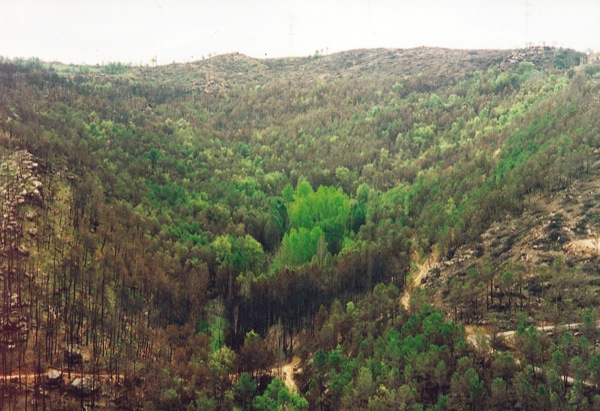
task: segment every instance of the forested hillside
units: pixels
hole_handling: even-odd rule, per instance
[[[235,53],[189,64],[135,68],[118,63],[92,67],[34,61],[0,61],[0,279],[3,299],[0,314],[0,409],[79,409],[84,406],[124,409],[423,409],[585,409],[600,406],[600,355],[597,351],[598,253],[577,259],[564,250],[564,225],[536,225],[531,218],[556,219],[559,198],[571,195],[570,227],[584,239],[597,238],[600,227],[597,176],[600,145],[600,66],[586,63],[584,54],[555,48],[496,51],[466,51],[422,48],[407,50],[363,50],[303,58],[256,60]],[[408,310],[399,301],[412,287],[411,276],[423,261],[438,262],[425,278],[426,288],[411,290]],[[556,327],[550,336],[536,326],[575,322],[577,331]],[[546,230],[552,241],[542,244],[527,237],[535,230]],[[525,259],[513,246],[543,247]],[[477,333],[462,326],[475,323],[484,328]],[[513,336],[497,337],[502,330],[518,330]]]

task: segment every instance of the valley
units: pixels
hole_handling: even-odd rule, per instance
[[[374,49],[287,59],[255,59],[234,53],[191,63],[152,67],[123,65],[77,66],[26,60],[0,60],[0,409],[255,410],[302,409],[332,410],[365,409],[461,410],[466,409],[594,409],[600,405],[600,335],[598,330],[600,199],[599,66],[577,51],[547,47],[512,50],[453,50],[424,47],[406,50]]]

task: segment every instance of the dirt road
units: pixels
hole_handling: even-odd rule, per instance
[[[297,393],[299,392],[297,385],[293,379],[294,369],[300,362],[300,357],[293,357],[290,362],[285,364],[280,367],[276,367],[271,369],[271,375],[279,377],[285,384],[288,389],[292,392]]]
[[[421,285],[423,279],[429,271],[437,259],[437,255],[433,252],[425,261],[423,264],[417,264],[418,271],[416,276],[409,280],[410,283],[406,285],[400,301],[403,307],[407,310],[410,308],[410,299],[413,291]],[[416,256],[413,256],[413,261],[416,261]]]

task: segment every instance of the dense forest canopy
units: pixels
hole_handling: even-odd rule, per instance
[[[305,58],[258,60],[231,54],[185,65],[131,67],[118,63],[94,67],[53,65],[35,60],[0,62],[0,141],[3,226],[0,272],[3,285],[2,358],[3,376],[67,368],[93,379],[110,373],[126,383],[87,395],[84,402],[133,409],[376,409],[581,408],[599,405],[594,296],[584,297],[574,292],[578,269],[557,257],[540,267],[540,289],[527,285],[529,299],[555,301],[558,323],[576,321],[588,324],[581,335],[565,331],[553,340],[538,330],[523,301],[526,268],[500,265],[492,258],[445,285],[455,310],[447,312],[424,292],[415,291],[409,311],[399,303],[412,269],[429,256],[453,255],[463,246],[479,243],[486,230],[510,216],[523,215],[535,196],[551,196],[592,173],[600,145],[598,123],[600,67],[585,63],[585,54],[547,47],[508,51],[467,51],[421,48],[409,50],[365,50]],[[519,329],[514,343],[487,350],[471,340],[460,324],[497,317]],[[34,396],[35,407],[78,408],[84,398],[47,395]],[[18,409],[29,400],[4,378],[1,385],[6,409]],[[297,356],[301,371],[270,380],[274,369]],[[76,348],[87,354],[72,362]],[[15,329],[25,336],[15,342]]]

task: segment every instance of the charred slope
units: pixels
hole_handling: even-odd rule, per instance
[[[218,402],[245,404],[254,397],[252,377],[268,374],[281,356],[297,350],[300,340],[309,354],[320,349],[328,352],[358,336],[343,349],[348,357],[372,358],[374,339],[403,328],[405,343],[432,321],[442,327],[429,329],[455,352],[442,354],[450,368],[438,374],[440,393],[431,389],[432,374],[423,370],[418,391],[431,393],[417,401],[432,406],[449,388],[452,373],[460,367],[457,356],[475,358],[460,340],[464,332],[427,310],[413,320],[396,304],[413,256],[436,248],[442,254],[477,241],[496,222],[528,212],[530,199],[558,193],[593,172],[597,147],[598,79],[594,70],[572,68],[580,53],[550,49],[515,51],[455,51],[437,49],[363,50],[304,59],[256,60],[233,54],[191,64],[149,68],[108,67],[67,69],[5,62],[0,66],[0,136],[5,159],[16,149],[27,149],[54,186],[48,201],[36,212],[45,223],[36,248],[18,268],[24,274],[37,269],[47,275],[32,280],[27,308],[36,312],[37,339],[25,341],[18,356],[3,364],[5,376],[20,357],[35,377],[51,366],[62,370],[81,349],[80,374],[124,376],[127,404],[157,404],[157,408],[208,408]],[[527,302],[514,293],[519,283],[502,274],[499,292],[492,283],[489,306],[512,313]],[[353,404],[355,391],[327,390],[337,382],[320,380],[309,395],[311,406]],[[505,271],[504,257],[522,239],[518,231],[485,250],[496,273]],[[486,288],[477,294],[455,294],[463,278],[445,281],[465,318],[473,302],[480,317]],[[411,377],[388,380],[371,370],[371,378],[393,390],[415,385]],[[557,217],[547,233],[553,242],[563,241],[563,221]],[[571,305],[572,295],[548,294],[543,275],[539,280],[545,296]],[[233,385],[244,371],[244,388],[251,392],[233,399]],[[345,382],[360,375],[368,383],[368,371],[350,367]],[[384,396],[366,389],[356,403],[367,404],[369,396]],[[560,274],[571,268],[558,262],[547,265]],[[3,253],[2,266],[12,265]],[[340,371],[333,354],[331,366]]]

